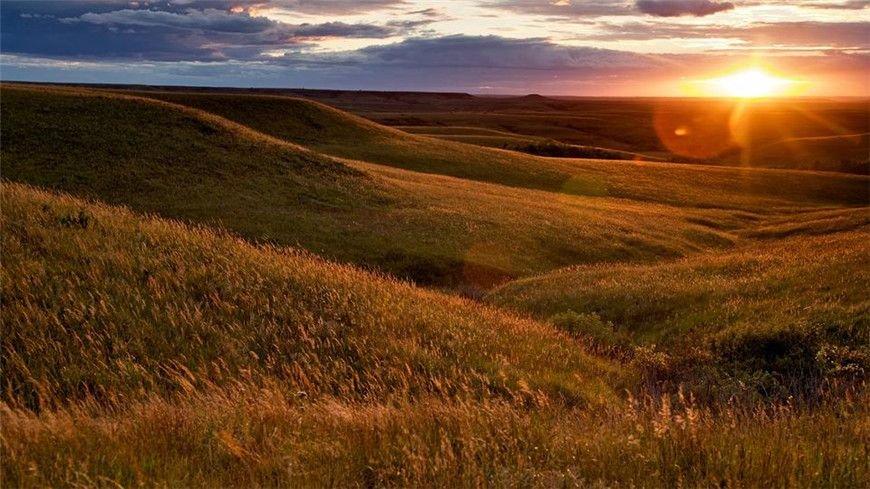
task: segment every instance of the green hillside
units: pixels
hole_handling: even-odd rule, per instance
[[[866,295],[855,284],[870,280],[870,214],[866,208],[846,214],[840,213],[836,226],[822,227],[828,220],[808,219],[816,233],[788,221],[756,232],[769,240],[747,242],[729,251],[700,254],[677,260],[664,260],[653,264],[587,265],[572,267],[513,282],[493,292],[489,299],[496,303],[527,311],[538,317],[547,317],[570,310],[592,312],[623,327],[636,337],[653,342],[685,337],[687,333],[709,334],[731,329],[752,328],[760,324],[781,329],[824,322],[847,329],[847,325],[836,319],[859,318],[865,324],[870,304]],[[774,239],[769,236],[776,232],[790,235]]]
[[[464,396],[511,396],[520,384],[549,397],[570,403],[587,402],[608,392],[603,383],[613,368],[603,361],[593,359],[549,329],[460,299],[434,293],[288,249],[256,248],[227,234],[157,219],[140,220],[128,211],[49,194],[23,185],[3,184],[3,232],[4,362],[5,401],[40,409],[92,396],[102,401],[120,402],[140,391],[166,393],[185,388],[183,375],[198,385],[221,384],[244,375],[263,382],[276,381],[313,396],[329,395],[358,400],[438,394]]]
[[[259,133],[211,114],[162,102],[93,92],[6,87],[3,91],[2,115],[4,122],[2,153],[4,178],[62,190],[143,211],[196,222],[219,225],[255,241],[300,246],[328,258],[370,266],[424,283],[471,289],[486,288],[495,283],[576,263],[623,260],[648,260],[662,256],[675,256],[730,243],[734,237],[720,228],[733,227],[743,219],[712,210],[678,209],[614,199],[573,197],[410,172],[362,163],[347,164]]]
[[[560,190],[571,175],[558,169],[536,164],[529,158],[519,154],[489,150],[470,145],[462,145],[414,135],[374,123],[365,119],[314,101],[290,97],[176,93],[170,92],[135,92],[140,95],[197,108],[225,117],[261,132],[335,156],[388,165],[415,171],[448,175],[468,179],[543,190]]]
[[[647,163],[621,162],[610,160],[549,159],[405,133],[312,101],[282,96],[205,94],[170,92],[135,92],[141,95],[199,108],[235,121],[261,132],[332,155],[422,172],[443,174],[468,179],[580,195],[609,196],[677,205],[767,211],[778,208],[813,205],[856,205],[867,201],[869,177],[812,172]]]

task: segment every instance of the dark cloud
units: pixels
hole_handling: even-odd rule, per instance
[[[407,13],[413,15],[420,15],[433,18],[437,17],[441,17],[443,15],[438,9],[434,8],[425,8],[427,9],[416,10]]]
[[[561,17],[584,17],[630,15],[634,13],[631,2],[627,0],[571,1],[560,2],[556,1],[524,0],[490,0],[483,3],[484,6],[495,9],[506,10],[520,13],[545,15]]]
[[[511,39],[495,36],[473,36],[455,35],[436,38],[411,38],[398,43],[369,47],[348,53],[339,53],[332,55],[332,60],[341,64],[352,64],[383,67],[444,68],[506,69],[531,71],[544,70],[578,70],[605,66],[615,69],[649,67],[648,57],[633,53],[588,47],[563,46],[541,39]],[[304,55],[291,55],[287,57],[305,62]]]
[[[387,45],[373,46],[349,52],[316,54],[301,52],[288,54],[276,61],[294,73],[305,73],[308,80],[325,87],[348,88],[349,83],[362,88],[378,88],[388,90],[436,90],[481,91],[485,86],[497,91],[516,93],[538,91],[554,93],[571,91],[570,87],[585,80],[602,80],[609,84],[615,74],[638,73],[663,66],[660,60],[639,54],[595,48],[562,46],[542,39],[511,39],[494,36],[464,36],[458,35],[435,38],[413,38]]]
[[[77,17],[65,17],[58,21],[69,24],[80,22],[102,25],[150,27],[161,27],[233,33],[256,33],[277,27],[281,25],[264,17],[254,17],[247,14],[236,13],[215,9],[207,9],[203,10],[189,9],[182,13],[142,9],[125,9],[99,13],[89,12]]]
[[[235,7],[251,9],[271,7],[279,7],[295,12],[310,14],[323,14],[342,15],[353,14],[398,7],[405,4],[406,0],[166,0],[162,2],[140,2],[153,5],[166,3],[179,7],[203,9],[208,8],[229,9]]]
[[[835,10],[860,10],[870,8],[870,0],[851,0],[850,1],[836,2],[834,3],[806,2],[799,5],[811,8]]]
[[[599,34],[583,36],[585,40],[636,40],[704,38],[719,38],[732,39],[746,42],[751,47],[791,46],[808,48],[823,47],[846,49],[870,49],[870,22],[808,22],[758,23],[740,27],[700,25],[654,22],[634,22],[618,24],[603,23],[598,26],[604,31]]]
[[[636,0],[636,8],[641,12],[650,15],[662,17],[673,17],[689,15],[698,17],[710,15],[720,12],[730,10],[735,7],[733,3],[727,2],[717,2],[709,0]]]
[[[411,26],[389,26],[389,27],[365,24],[349,24],[341,22],[329,22],[320,24],[302,24],[291,28],[294,36],[301,37],[332,37],[355,38],[383,38],[392,36]]]
[[[223,2],[208,0],[173,0],[169,2],[148,3],[146,8],[137,8],[130,2],[4,2],[0,25],[0,39],[4,53],[79,59],[131,59],[169,61],[198,60],[259,59],[265,50],[302,48],[316,38],[385,38],[413,32],[433,21],[427,19],[390,22],[384,25],[353,24],[337,21],[318,24],[287,24],[256,15],[254,10],[222,10],[214,7]]]

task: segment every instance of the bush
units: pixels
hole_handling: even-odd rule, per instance
[[[617,330],[611,322],[603,320],[597,313],[577,313],[573,311],[556,314],[550,318],[550,322],[560,329],[574,336],[588,341],[595,347],[610,349],[626,347],[629,343],[628,336]]]
[[[828,344],[824,344],[819,350],[816,355],[816,360],[820,369],[829,378],[862,379],[866,377],[867,370],[870,365],[870,348],[865,347],[851,348],[847,346],[843,346]]]

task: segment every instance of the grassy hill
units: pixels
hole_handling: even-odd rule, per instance
[[[4,376],[6,401],[40,409],[90,397],[107,402],[123,402],[141,391],[164,393],[185,389],[185,380],[201,385],[221,384],[244,375],[263,382],[274,380],[312,396],[334,396],[359,400],[437,394],[475,397],[509,395],[522,386],[568,403],[587,402],[607,393],[603,382],[614,369],[604,361],[596,360],[548,328],[459,299],[427,291],[288,249],[254,247],[228,234],[157,219],[140,219],[126,210],[53,195],[20,184],[3,184],[3,218]]]
[[[706,253],[676,260],[665,260],[650,264],[593,265],[572,267],[513,282],[493,292],[490,299],[498,304],[513,306],[543,318],[570,310],[592,312],[629,330],[639,338],[654,342],[679,337],[700,330],[707,333],[759,324],[786,327],[817,322],[827,315],[860,317],[867,313],[870,303],[853,285],[867,280],[870,269],[870,211],[863,209],[805,217],[797,222],[790,220],[753,231],[753,235],[766,239],[748,241],[728,251]]]
[[[678,256],[710,247],[728,245],[734,238],[724,229],[735,226],[744,218],[706,209],[681,209],[609,198],[575,197],[410,172],[358,162],[347,164],[198,110],[151,100],[92,92],[3,88],[2,116],[5,123],[2,150],[4,178],[62,190],[170,217],[222,226],[252,240],[300,246],[329,258],[378,268],[422,283],[478,289],[509,279],[581,262],[649,260],[661,256]]]
[[[619,386],[634,386],[632,368],[586,354],[580,344],[546,326],[470,302],[420,289],[294,251],[252,245],[229,235],[5,182],[2,186],[3,321],[2,479],[14,487],[122,485],[185,486],[189,487],[313,485],[366,486],[498,485],[548,487],[555,485],[755,485],[772,479],[825,486],[858,485],[869,473],[861,442],[866,435],[866,395],[809,408],[796,403],[764,409],[732,407],[724,415],[685,398],[620,400],[613,395]]]
[[[388,165],[415,171],[448,175],[468,179],[543,190],[559,190],[571,176],[557,169],[533,164],[523,155],[483,149],[473,145],[460,145],[414,135],[374,123],[368,120],[314,101],[297,98],[265,95],[259,96],[162,92],[135,92],[140,95],[198,108],[233,120],[261,132],[335,156]]]
[[[474,180],[577,195],[608,196],[683,206],[724,208],[757,211],[813,205],[854,205],[866,202],[870,177],[782,170],[774,171],[761,169],[623,162],[608,160],[551,159],[405,133],[309,100],[273,95],[238,95],[167,92],[135,92],[141,95],[198,108],[227,118],[266,134],[331,155],[428,173],[436,173]]]
[[[436,487],[491,486],[524,487],[756,487],[776,481],[790,486],[859,487],[869,478],[866,374],[870,369],[870,305],[862,286],[870,278],[868,177],[807,172],[535,157],[403,133],[310,101],[274,96],[111,91],[2,85],[0,240],[3,317],[0,339],[0,476],[8,487],[156,486],[161,487]],[[478,301],[420,287],[393,276],[473,295]],[[553,101],[531,96],[515,102],[526,111]],[[470,97],[441,95],[445,103]]]
[[[749,241],[729,251],[701,254],[674,261],[663,261],[650,265],[580,266],[506,284],[488,296],[488,302],[546,319],[564,329],[607,347],[623,348],[627,345],[652,345],[665,355],[660,374],[676,367],[668,362],[695,362],[690,375],[676,379],[681,382],[708,381],[698,371],[698,365],[715,365],[742,382],[773,396],[778,390],[806,389],[828,375],[863,378],[870,365],[870,301],[862,285],[870,279],[870,214],[866,208],[847,212],[827,212],[797,220],[787,220],[753,232],[762,241]],[[701,389],[711,393],[712,385]]]

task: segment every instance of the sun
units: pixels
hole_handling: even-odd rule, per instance
[[[705,90],[711,95],[744,98],[752,98],[778,96],[787,94],[796,81],[772,75],[761,68],[749,68],[722,77],[704,80]]]

